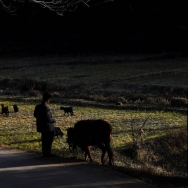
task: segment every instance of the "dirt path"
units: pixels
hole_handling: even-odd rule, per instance
[[[124,188],[122,187],[131,188],[152,188],[153,186],[134,178],[122,173],[116,171],[111,168],[94,164],[86,163],[78,160],[72,159],[65,159],[60,157],[44,158],[39,154],[34,153],[30,153],[23,151],[12,149],[0,148],[0,188],[11,188],[15,187],[24,188],[43,188],[41,187],[50,188],[71,188],[75,187],[84,188],[82,187],[91,188]]]

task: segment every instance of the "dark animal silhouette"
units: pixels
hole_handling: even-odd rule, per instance
[[[13,105],[14,112],[18,112],[19,110],[18,106],[17,105]]]
[[[2,115],[5,114],[5,115],[9,115],[9,110],[7,105],[5,108],[4,104],[0,105],[2,106]]]
[[[110,143],[112,138],[112,129],[110,124],[103,120],[82,120],[77,122],[74,126],[74,128],[68,128],[67,131],[67,143],[69,144],[69,148],[73,148],[73,150],[79,147],[85,152],[85,159],[86,161],[87,157],[87,155],[92,163],[92,159],[90,154],[90,150],[91,146],[95,146],[101,149],[102,150],[101,163],[104,164],[104,158],[106,151],[107,151],[109,159],[109,165],[113,165],[113,154]]]
[[[60,110],[64,110],[64,115],[69,114],[72,116],[73,114],[74,116],[73,109],[72,107],[60,107]]]
[[[61,136],[62,138],[63,134],[63,133],[59,127],[55,127],[54,136],[57,136],[58,139],[58,136]]]

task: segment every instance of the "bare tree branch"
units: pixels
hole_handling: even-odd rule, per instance
[[[10,0],[10,3],[5,3],[4,0],[0,0],[0,6],[1,4],[5,11],[6,11],[12,14],[14,14],[16,10],[16,8],[11,2]]]
[[[63,16],[65,11],[73,11],[77,9],[78,8],[78,4],[83,4],[87,7],[95,6],[98,5],[112,1],[114,0],[9,0],[10,3],[8,5],[7,0],[0,0],[0,6],[2,5],[4,9],[10,13],[10,14],[14,14],[16,11],[16,6],[13,4],[23,3],[23,4],[29,1],[29,2],[39,4],[41,7],[46,8],[57,13],[58,15]]]

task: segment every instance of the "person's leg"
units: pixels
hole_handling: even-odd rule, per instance
[[[42,146],[43,156],[50,156],[51,154],[51,150],[54,137],[54,133],[52,132],[44,132],[46,133],[42,133]]]
[[[47,143],[46,144],[47,138],[47,137],[46,133],[42,133],[41,135],[42,145],[42,150],[43,156],[47,155],[47,151],[46,147]]]
[[[49,132],[48,137],[48,142],[47,146],[48,150],[47,148],[49,155],[51,154],[52,145],[54,138],[54,132]]]

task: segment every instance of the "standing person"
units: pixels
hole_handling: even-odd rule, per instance
[[[55,120],[52,116],[50,109],[48,106],[49,102],[50,104],[51,95],[48,93],[44,93],[43,96],[42,103],[37,105],[36,106],[34,112],[34,116],[36,119],[37,132],[39,132],[41,133],[42,147],[43,156],[45,157],[49,157],[54,156],[51,152],[52,145],[54,138],[54,130],[55,130],[54,126]]]

